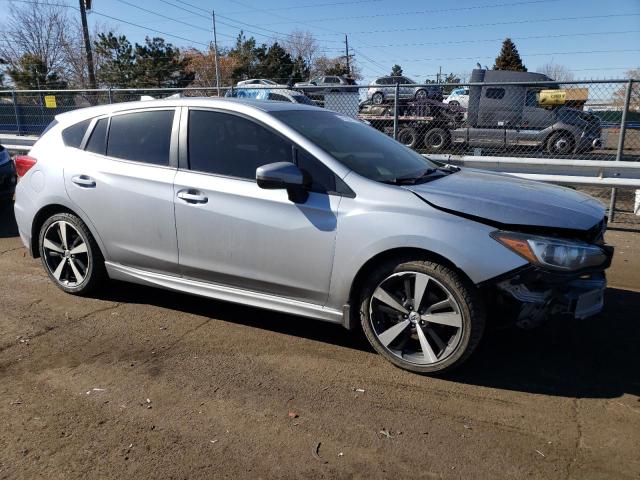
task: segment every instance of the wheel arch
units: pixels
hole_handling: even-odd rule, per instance
[[[376,268],[381,265],[392,260],[403,261],[420,260],[424,260],[436,262],[446,266],[462,276],[472,284],[473,283],[466,273],[449,259],[433,251],[427,249],[416,247],[396,247],[378,253],[369,259],[359,268],[354,277],[350,287],[348,301],[350,306],[348,320],[345,317],[345,325],[350,331],[359,327],[360,323],[357,305],[357,296],[359,291],[368,275]]]
[[[31,236],[29,249],[32,258],[40,258],[39,243],[40,230],[47,219],[56,214],[63,213],[68,213],[77,216],[86,226],[100,249],[101,254],[105,257],[105,250],[99,235],[97,235],[94,227],[83,214],[67,206],[60,203],[53,203],[41,207],[34,216],[31,227]]]

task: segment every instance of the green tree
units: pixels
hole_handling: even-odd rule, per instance
[[[59,78],[57,73],[51,70],[42,58],[33,54],[24,54],[15,65],[10,66],[6,71],[17,89],[62,89],[66,88],[66,83]]]
[[[188,71],[188,61],[179,49],[159,37],[150,38],[146,36],[144,45],[135,44],[134,52],[136,85],[140,87],[173,88],[186,87],[194,78],[194,73]]]
[[[523,63],[522,60],[514,43],[510,38],[506,38],[503,42],[501,50],[499,55],[496,59],[493,69],[498,70],[521,71],[525,72],[528,70]]]
[[[293,71],[293,60],[289,54],[276,42],[265,50],[258,50],[258,64],[256,67],[256,77],[271,79],[277,82],[287,82],[291,80]]]
[[[401,66],[397,64],[394,64],[391,70],[391,76],[401,76],[403,75],[403,71]]]
[[[232,78],[234,82],[253,77],[256,67],[259,62],[258,57],[266,48],[261,50],[256,45],[256,40],[252,37],[247,39],[241,30],[237,37],[235,46],[229,51],[229,55],[233,60],[234,67],[232,74]]]
[[[98,35],[98,40],[94,42],[97,66],[96,70],[96,74],[99,85],[111,87],[129,87],[135,85],[138,80],[137,76],[138,72],[135,67],[135,59],[132,45],[124,35],[116,36],[110,31],[106,34],[102,33]]]

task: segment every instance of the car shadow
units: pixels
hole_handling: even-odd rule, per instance
[[[6,238],[18,236],[18,229],[14,214],[13,205],[13,200],[9,199],[0,199],[0,238]]]
[[[571,320],[553,322],[533,331],[523,331],[518,329],[488,330],[479,348],[465,365],[442,379],[485,387],[558,396],[585,398],[615,398],[625,394],[640,395],[640,377],[637,372],[640,361],[640,322],[637,317],[640,310],[640,292],[609,288],[606,293],[606,309],[595,317],[581,321]],[[274,312],[169,291],[160,293],[156,288],[112,282],[101,294],[100,298],[112,301],[154,305],[280,333],[330,343],[341,347],[374,352],[360,332],[347,332],[342,326]]]
[[[472,385],[524,392],[580,398],[615,398],[625,394],[640,395],[640,347],[640,292],[613,288],[608,288],[605,297],[605,309],[601,314],[583,321],[562,321],[552,322],[534,331],[511,329],[487,331],[477,351],[463,367],[443,378]],[[373,353],[362,333],[346,331],[342,326],[285,314],[149,287],[112,281],[96,297],[111,301],[152,305],[289,335]],[[13,202],[0,203],[0,238],[15,237],[18,233],[13,211]]]

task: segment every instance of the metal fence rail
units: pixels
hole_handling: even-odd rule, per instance
[[[220,96],[309,103],[361,120],[421,153],[458,164],[499,171],[551,182],[612,187],[610,220],[615,209],[617,187],[638,188],[637,169],[624,169],[623,162],[640,162],[640,80],[599,80],[563,82],[478,82],[454,84],[415,84],[307,86],[293,89],[279,86],[207,88],[62,90],[0,90],[0,140],[17,150],[28,150],[29,146],[58,114],[90,106],[141,100],[147,98],[165,98],[176,95],[183,97],[213,97]],[[14,134],[8,140],[4,134]]]
[[[222,87],[220,95],[281,101],[305,101],[362,120],[410,147],[424,153],[462,155],[599,160],[640,161],[640,82],[629,80],[601,80],[585,82],[492,82],[456,84],[333,86],[327,87],[305,86],[295,91],[281,87],[257,88]],[[57,114],[87,106],[138,100],[145,97],[164,98],[174,95],[217,97],[217,88],[133,89],[0,91],[0,133],[12,133],[20,135],[39,135]]]

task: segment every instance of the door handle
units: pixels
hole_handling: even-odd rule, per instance
[[[72,178],[72,182],[77,185],[81,187],[88,188],[92,188],[96,186],[96,183],[94,179],[89,176],[85,175],[77,175],[73,177]]]
[[[208,202],[208,198],[204,195],[198,191],[193,189],[189,189],[187,190],[181,190],[177,193],[177,197],[183,200],[188,203],[197,204],[205,204]]]

